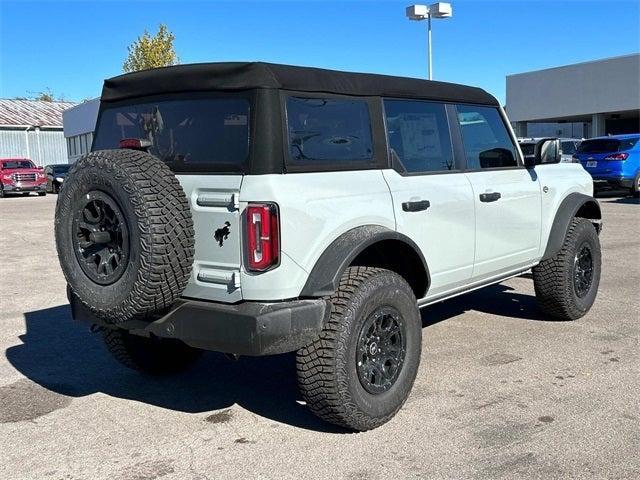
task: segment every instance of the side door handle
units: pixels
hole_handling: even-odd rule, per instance
[[[430,207],[430,202],[427,200],[423,200],[419,201],[410,201],[402,203],[402,210],[406,212],[413,212],[424,211]]]
[[[498,192],[495,192],[491,193],[483,193],[479,195],[480,201],[483,202],[493,202],[498,200],[501,198],[501,194]]]

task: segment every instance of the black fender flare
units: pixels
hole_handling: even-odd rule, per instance
[[[326,248],[317,261],[310,273],[299,297],[318,297],[332,295],[338,287],[342,275],[355,258],[368,247],[384,240],[395,240],[407,244],[420,257],[426,276],[426,282],[425,295],[430,283],[430,273],[425,258],[417,244],[407,236],[385,227],[377,225],[364,225],[349,230],[338,237]]]
[[[560,204],[556,213],[548,238],[546,248],[541,260],[545,260],[551,258],[561,249],[567,234],[572,219],[577,216],[578,212],[584,207],[592,214],[588,218],[599,220],[601,219],[601,210],[599,204],[595,198],[584,194],[574,192],[565,197]]]

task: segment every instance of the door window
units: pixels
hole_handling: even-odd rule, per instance
[[[420,101],[385,99],[384,104],[387,133],[390,151],[393,158],[401,164],[407,172],[412,173],[434,172],[455,170],[455,166],[445,107],[443,104]]]
[[[478,169],[514,167],[518,166],[514,143],[497,108],[467,105],[457,105],[458,119],[460,125],[467,162],[467,168],[471,170]]]

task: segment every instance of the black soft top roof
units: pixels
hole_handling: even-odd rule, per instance
[[[117,101],[141,96],[172,93],[214,91],[234,91],[258,88],[290,90],[364,96],[383,96],[417,98],[442,101],[491,105],[499,105],[496,98],[479,88],[442,82],[374,74],[358,73],[256,62],[227,62],[225,63],[209,63],[189,64],[153,69],[122,75],[105,80],[101,100],[105,102]]]

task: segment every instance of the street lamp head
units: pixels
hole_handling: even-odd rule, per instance
[[[433,4],[429,6],[429,14],[434,18],[450,18],[452,15],[452,7],[450,3],[443,2],[439,2]]]
[[[448,18],[452,16],[452,7],[450,3],[442,2],[438,2],[429,6],[423,5],[412,5],[406,8],[406,16],[411,20],[424,20],[430,17],[432,18]]]
[[[407,7],[406,8],[406,16],[411,20],[417,20],[415,21],[423,20],[427,18],[429,14],[429,7],[425,5],[412,5]]]

